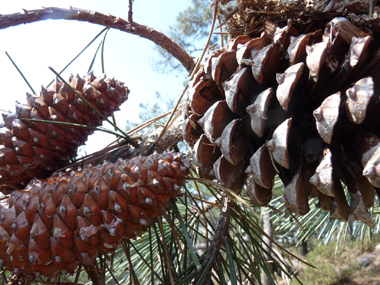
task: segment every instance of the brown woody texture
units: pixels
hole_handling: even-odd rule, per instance
[[[172,197],[176,197],[189,171],[190,163],[183,154],[170,152],[161,154],[153,154],[147,157],[138,157],[128,160],[120,160],[115,164],[107,162],[97,166],[89,166],[85,170],[56,174],[45,180],[34,179],[22,190],[13,191],[8,199],[0,201],[0,265],[6,269],[33,279],[35,275],[54,276],[60,273],[65,274],[73,272],[80,262],[87,266],[93,262],[99,253],[104,254],[113,252],[123,239],[133,239],[142,234]]]
[[[8,27],[50,19],[61,19],[82,21],[109,27],[115,29],[142,37],[151,41],[158,45],[180,61],[183,66],[190,72],[194,65],[194,59],[178,44],[161,32],[154,29],[154,28],[139,24],[135,22],[130,22],[122,18],[104,14],[99,12],[72,7],[68,9],[56,7],[45,7],[41,9],[29,10],[25,10],[21,13],[17,13],[6,15],[0,15],[0,30]]]
[[[275,174],[279,175],[285,186],[283,199],[288,211],[303,215],[309,212],[308,198],[319,197],[319,206],[325,210],[329,210],[331,219],[346,221],[361,220],[371,226],[375,225],[367,209],[374,205],[374,193],[380,188],[380,146],[379,133],[380,58],[379,39],[377,34],[372,35],[357,28],[344,17],[337,17],[326,24],[324,30],[319,29],[300,34],[290,23],[282,27],[269,20],[263,22],[264,33],[259,37],[251,38],[247,35],[237,36],[222,49],[214,51],[190,84],[183,130],[185,139],[193,151],[193,156],[201,176],[212,179],[216,178],[225,186],[240,192],[249,176],[246,192],[254,205],[263,206],[271,201]],[[341,182],[346,185],[350,194],[350,204],[346,198]]]
[[[93,133],[93,129],[54,123],[55,122],[28,121],[24,119],[44,120],[77,124],[95,127],[102,124],[103,118],[92,109],[67,86],[57,79],[51,89],[42,88],[39,96],[27,94],[27,104],[16,103],[16,112],[11,112],[2,115],[4,121],[0,129],[0,191],[7,193],[16,189],[22,189],[33,178],[46,178],[55,170],[63,166],[68,165],[71,158],[75,158],[78,146],[85,143],[89,134]],[[129,90],[124,84],[114,79],[106,78],[105,75],[96,77],[91,73],[84,78],[72,75],[69,79],[70,86],[81,95],[97,110],[104,116],[109,116],[115,111],[119,110],[119,106],[128,98]]]

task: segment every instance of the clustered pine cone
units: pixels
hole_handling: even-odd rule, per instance
[[[135,238],[148,228],[152,219],[160,215],[160,211],[172,197],[176,197],[189,171],[190,164],[187,158],[180,153],[153,154],[147,157],[138,157],[128,160],[120,160],[114,164],[109,162],[96,166],[89,166],[85,170],[68,173],[55,174],[46,180],[33,180],[22,190],[13,191],[8,199],[0,201],[0,266],[17,274],[23,274],[32,278],[36,275],[53,276],[59,273],[72,273],[80,262],[86,265],[91,264],[99,253],[106,254],[114,251],[123,238],[128,239]]]
[[[55,170],[69,164],[70,158],[75,158],[78,146],[85,143],[89,134],[93,133],[93,129],[61,124],[22,120],[27,119],[47,120],[60,122],[73,123],[95,127],[101,125],[103,119],[81,99],[66,85],[57,80],[51,89],[42,88],[40,96],[27,94],[27,104],[16,104],[16,111],[3,115],[4,122],[0,129],[0,191],[7,193],[13,190],[23,188],[33,178],[46,178]],[[70,85],[104,116],[109,116],[115,111],[119,110],[119,106],[128,98],[129,90],[119,81],[102,76],[96,78],[91,72],[85,79],[78,76],[68,78]]]
[[[380,195],[380,132],[379,123],[380,99],[380,58],[379,39],[358,29],[345,18],[339,17],[326,24],[325,31],[319,30],[300,35],[290,22],[282,29],[269,20],[264,23],[264,32],[261,37],[251,39],[246,35],[238,36],[224,48],[213,52],[190,84],[183,131],[185,139],[191,148],[201,176],[211,179],[216,178],[225,186],[240,192],[251,174],[246,190],[253,204],[260,206],[267,205],[271,200],[275,174],[279,175],[285,186],[283,198],[288,211],[303,215],[309,212],[308,197],[319,197],[319,206],[325,210],[329,210],[331,219],[346,221],[361,220],[373,227],[373,222],[367,208],[373,206],[375,189]],[[341,182],[346,185],[350,196],[350,204],[348,203]]]

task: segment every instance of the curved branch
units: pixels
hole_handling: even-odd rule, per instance
[[[24,13],[19,13],[4,15],[0,15],[0,29],[4,29],[13,26],[50,19],[76,20],[97,24],[125,32],[143,37],[155,43],[164,49],[180,61],[183,66],[189,71],[191,71],[194,65],[194,61],[192,57],[176,43],[164,34],[152,28],[133,22],[131,23],[124,19],[110,15],[106,15],[98,12],[71,7],[69,9],[54,7],[45,7],[45,8],[33,10],[24,10]]]

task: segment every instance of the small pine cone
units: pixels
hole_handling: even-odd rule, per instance
[[[225,186],[239,193],[245,184],[248,175],[252,174],[246,190],[253,204],[260,206],[268,204],[271,200],[274,177],[278,173],[285,186],[283,198],[288,211],[303,215],[309,212],[308,198],[318,196],[323,209],[330,210],[331,218],[346,221],[361,220],[369,225],[375,226],[366,208],[373,206],[375,189],[380,195],[380,122],[379,118],[380,106],[380,47],[378,34],[369,35],[360,30],[343,17],[334,19],[326,25],[325,31],[319,30],[300,35],[290,23],[282,29],[270,21],[264,22],[264,32],[261,37],[251,39],[246,35],[238,36],[223,49],[214,51],[190,84],[183,130],[185,139],[193,151],[193,155],[201,176],[211,179],[216,178]],[[346,185],[351,196],[351,203],[347,202],[341,182]]]
[[[17,104],[15,113],[3,114],[4,123],[0,129],[0,191],[7,193],[13,190],[22,188],[33,178],[46,178],[55,170],[68,164],[70,159],[75,157],[79,145],[84,144],[89,134],[93,133],[92,129],[59,124],[22,120],[26,119],[34,119],[73,123],[95,127],[101,125],[103,119],[64,84],[57,79],[52,88],[48,90],[43,87],[39,96],[27,94],[27,104]],[[102,76],[97,78],[91,73],[85,78],[71,76],[69,80],[71,87],[81,95],[94,107],[105,116],[109,116],[115,111],[119,110],[119,106],[128,98],[129,90],[122,82]]]
[[[138,157],[128,160],[120,160],[114,164],[109,162],[96,166],[89,166],[85,170],[56,174],[45,180],[32,180],[24,190],[13,191],[9,199],[0,201],[0,266],[17,274],[30,275],[30,279],[36,274],[50,277],[62,273],[72,273],[79,263],[87,265],[93,262],[99,253],[106,254],[114,251],[123,238],[132,239],[140,235],[149,227],[152,219],[160,216],[160,211],[172,198],[177,196],[190,167],[188,159],[180,153],[153,154],[147,157]]]

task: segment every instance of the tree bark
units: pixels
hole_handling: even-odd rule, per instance
[[[189,71],[191,71],[195,63],[192,57],[180,46],[164,34],[152,28],[133,22],[129,22],[124,19],[110,15],[106,15],[95,11],[86,10],[72,7],[69,9],[54,7],[47,7],[47,8],[32,10],[24,10],[24,13],[17,13],[5,15],[0,15],[0,29],[4,29],[12,26],[52,19],[74,20],[87,22],[100,25],[132,34],[145,38],[155,43],[160,46],[180,61],[183,66]]]

